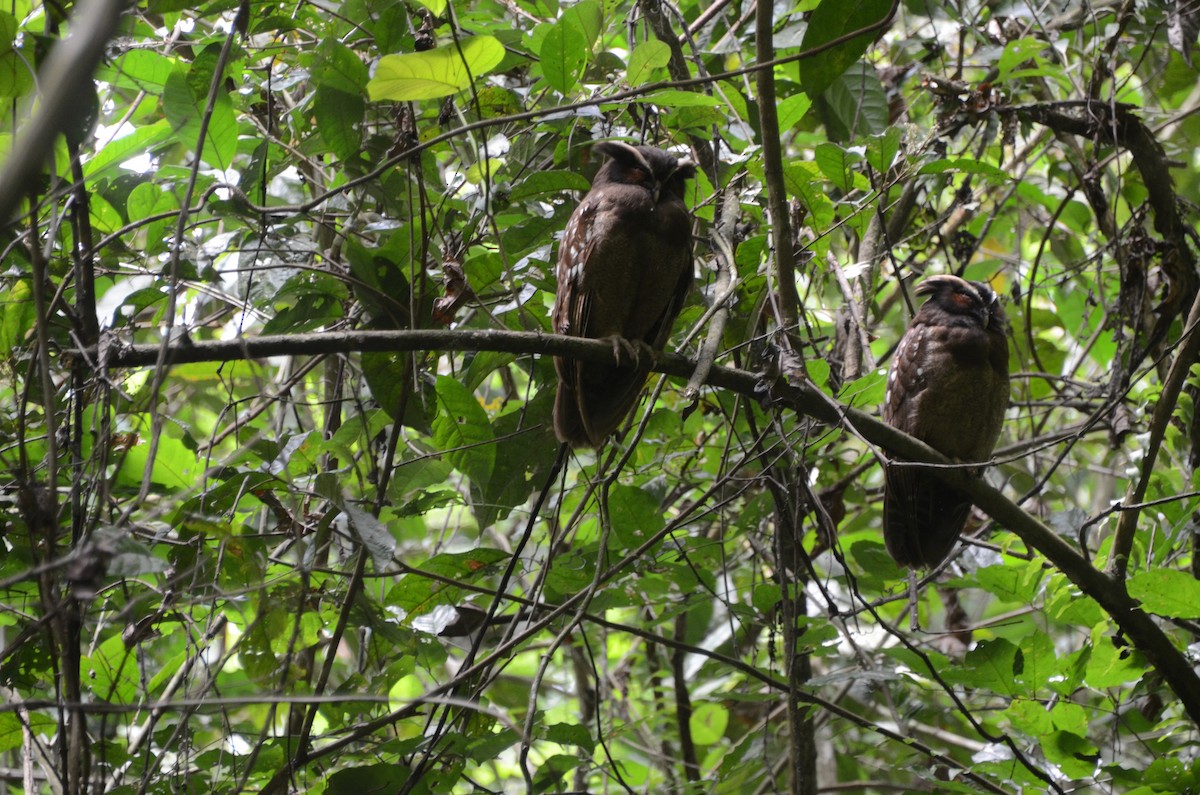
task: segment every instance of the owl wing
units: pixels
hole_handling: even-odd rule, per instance
[[[965,493],[946,484],[931,471],[912,464],[897,462],[884,466],[885,481],[883,517],[884,542],[889,553],[902,566],[932,568],[945,559],[956,543],[970,511],[971,502]],[[936,447],[929,438],[931,429],[936,434],[945,432],[940,428],[931,428],[945,422],[937,385],[939,368],[954,367],[941,341],[940,330],[915,318],[896,351],[889,374],[883,416],[885,422]]]

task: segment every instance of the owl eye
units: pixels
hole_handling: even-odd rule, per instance
[[[955,292],[950,295],[950,299],[955,305],[964,310],[971,310],[978,306],[978,299],[974,296],[961,292]]]

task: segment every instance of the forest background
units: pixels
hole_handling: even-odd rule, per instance
[[[0,785],[6,792],[793,793],[836,792],[1200,792],[1196,747],[1200,714],[1200,557],[1197,553],[1200,273],[1196,264],[1200,85],[1193,60],[1200,13],[1194,0],[1090,2],[639,0],[371,0],[12,3],[0,15],[0,363]],[[609,362],[610,345],[550,335],[557,238],[599,164],[588,144],[616,137],[692,156],[697,282],[640,406],[621,437],[600,450],[561,454],[550,427],[555,354]],[[915,280],[941,272],[987,281],[1001,294],[1011,323],[1012,401],[989,479],[964,483],[979,505],[958,554],[911,585],[880,543],[881,460],[945,461],[877,420],[889,357],[911,314]]]

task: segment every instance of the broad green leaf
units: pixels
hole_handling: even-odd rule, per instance
[[[158,145],[174,139],[174,135],[171,124],[164,119],[147,126],[137,128],[132,134],[113,140],[86,162],[85,169],[85,176],[92,178],[104,173],[108,168],[118,165],[148,151]]]
[[[889,127],[887,131],[881,134],[871,136],[867,144],[867,160],[871,167],[881,174],[886,174],[893,164],[899,151],[902,134],[900,127]]]
[[[630,55],[627,71],[627,81],[632,87],[640,84],[650,79],[655,70],[666,66],[670,59],[670,48],[664,43],[656,39],[651,39],[638,45]]]
[[[888,128],[889,110],[886,94],[877,74],[868,64],[857,63],[829,84],[824,94],[824,99],[832,113],[832,118],[827,118],[830,139],[846,141],[883,132]]]
[[[541,484],[555,458],[558,444],[552,431],[552,417],[553,391],[544,389],[520,411],[507,413],[495,419],[493,431],[497,437],[505,439],[504,454],[497,456],[490,477],[476,489],[479,499],[473,501],[476,518],[481,527],[490,526],[499,519],[506,518],[514,508],[524,503]]]
[[[189,491],[195,488],[204,469],[192,451],[178,438],[164,432],[160,439],[155,460],[151,463],[148,458],[149,442],[144,437],[128,449],[122,458],[117,481],[125,487],[140,488],[144,471],[151,466],[151,482],[162,491]],[[142,427],[148,431],[149,425],[148,419]]]
[[[1023,656],[1020,648],[1002,637],[981,642],[967,654],[962,666],[953,666],[942,672],[947,681],[975,688],[983,688],[998,694],[1011,696],[1018,695],[1019,689],[1016,680],[1023,672]]]
[[[512,201],[521,201],[535,196],[566,191],[587,191],[591,185],[584,176],[574,171],[560,170],[534,171],[520,182],[513,186],[510,196]]]
[[[583,0],[565,9],[562,13],[560,23],[574,27],[583,35],[586,49],[591,50],[604,28],[603,8],[600,0]]]
[[[175,67],[175,61],[155,51],[144,49],[134,49],[123,54],[110,65],[103,66],[97,73],[97,79],[106,81],[123,88],[143,90],[154,96],[162,96],[167,80]]]
[[[441,16],[445,9],[447,4],[447,0],[418,0],[419,3],[430,11],[436,17]]]
[[[490,36],[474,36],[424,52],[385,56],[380,59],[374,76],[367,85],[368,95],[372,101],[407,101],[439,98],[452,95],[465,89],[500,63],[504,56],[504,48],[498,40]]]
[[[25,344],[29,333],[34,326],[37,315],[32,295],[32,289],[28,278],[10,280],[7,288],[0,297],[0,359],[8,360],[16,348]]]
[[[712,745],[722,739],[729,722],[729,712],[722,704],[711,702],[703,702],[695,708],[690,718],[689,725],[695,743],[699,745]]]
[[[418,572],[405,575],[389,592],[384,600],[385,604],[403,609],[409,619],[428,612],[439,605],[455,603],[461,596],[461,589],[446,582],[473,582],[491,571],[494,565],[508,558],[508,554],[499,550],[482,547],[463,553],[445,553],[437,555],[417,565]],[[440,577],[436,580],[423,575],[424,571]]]
[[[876,406],[883,401],[886,391],[886,377],[883,370],[875,370],[864,375],[854,381],[844,384],[839,395],[839,399],[851,406]]]
[[[1054,764],[1072,779],[1082,779],[1094,774],[1100,760],[1096,746],[1085,738],[1071,732],[1057,731],[1049,736],[1041,739],[1041,747],[1048,761]]]
[[[784,164],[784,179],[789,194],[799,197],[812,215],[812,223],[815,228],[825,228],[833,221],[836,211],[826,192],[827,186],[819,183],[820,169],[816,163],[809,161],[794,161]]]
[[[447,376],[439,376],[435,387],[439,405],[439,411],[433,423],[434,440],[449,462],[460,472],[466,475],[478,488],[488,485],[495,463],[496,449],[492,428],[487,415],[474,395],[457,380]]]
[[[126,647],[119,634],[110,637],[81,660],[84,682],[92,694],[100,700],[111,703],[132,703],[136,701],[139,688],[140,669],[137,652]]]
[[[28,61],[29,53],[16,50],[10,49],[0,52],[0,97],[9,98],[19,97],[30,93],[34,86],[34,77]]]
[[[1025,37],[1007,42],[1003,52],[996,63],[997,75],[993,82],[999,83],[1012,79],[1021,65],[1032,60],[1040,66],[1046,62],[1040,55],[1049,47],[1048,42],[1031,37]],[[1043,69],[1024,69],[1021,74],[1044,74]]]
[[[664,107],[678,108],[685,107],[720,107],[723,103],[717,98],[700,92],[675,89],[662,89],[639,99],[639,101],[652,103]]]
[[[1007,602],[1032,603],[1041,584],[1043,572],[1041,564],[1035,561],[1027,564],[1014,561],[999,565],[988,566],[972,572],[970,577],[957,578],[951,583],[959,587],[979,587]]]
[[[837,145],[830,143],[824,143],[817,146],[814,152],[814,159],[821,171],[832,183],[843,191],[849,192],[854,186],[854,166],[861,158]]]
[[[1102,628],[1098,627],[1091,634],[1091,654],[1086,668],[1085,681],[1091,687],[1098,689],[1117,687],[1124,684],[1141,680],[1148,670],[1140,655],[1133,653],[1130,649],[1118,647],[1116,638],[1106,636]]]
[[[358,93],[349,93],[323,85],[316,89],[313,111],[321,137],[333,152],[343,160],[351,159],[360,149],[362,141],[362,123],[366,105]]]
[[[368,82],[369,75],[367,67],[355,52],[335,40],[325,40],[317,47],[317,59],[312,71],[313,77],[319,86],[357,96]]]
[[[1200,581],[1188,573],[1174,569],[1158,568],[1139,572],[1129,579],[1127,587],[1130,596],[1140,601],[1146,611],[1170,618],[1193,618],[1200,617]]]
[[[203,143],[200,139],[200,132],[206,109],[207,95],[198,98],[189,84],[187,70],[180,68],[171,73],[164,90],[163,109],[172,130],[181,143],[194,152],[199,145],[201,158],[212,166],[221,169],[228,168],[232,163],[237,144],[237,124],[231,101],[224,89],[217,92]]]
[[[778,104],[777,113],[779,129],[783,133],[792,130],[803,118],[812,106],[812,99],[804,93],[798,93],[784,99]]]
[[[665,521],[660,509],[658,499],[645,490],[630,486],[618,485],[609,490],[609,511],[614,539],[610,543],[610,547],[632,548],[641,544],[664,526]]]
[[[807,51],[815,49],[846,34],[886,20],[891,12],[892,4],[891,0],[823,0],[812,13],[803,41],[803,49]],[[815,98],[850,68],[866,50],[872,41],[885,31],[881,28],[846,41],[801,62],[801,86],[810,98]]]
[[[576,723],[556,723],[546,727],[543,734],[543,739],[563,745],[575,745],[590,751],[595,747],[595,743],[587,727]]]
[[[539,58],[546,81],[560,93],[565,94],[577,84],[587,60],[587,44],[583,33],[575,26],[561,22],[552,27],[543,38],[539,54]]]

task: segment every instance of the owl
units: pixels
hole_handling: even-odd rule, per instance
[[[917,296],[928,296],[898,345],[888,376],[883,418],[886,423],[917,438],[957,462],[983,462],[989,459],[999,435],[1009,399],[1007,320],[995,292],[986,284],[949,275],[927,277],[916,289]],[[972,505],[969,496],[943,482],[931,470],[900,463],[885,465],[883,532],[887,550],[899,564],[913,568],[934,568],[946,558],[958,539]]]
[[[557,291],[552,318],[555,333],[613,341],[614,363],[588,364],[564,357],[554,358],[558,379],[553,423],[558,438],[576,448],[599,446],[620,424],[636,403],[657,353],[662,351],[693,280],[691,221],[684,199],[686,181],[695,175],[695,164],[656,148],[611,141],[597,143],[592,150],[607,156],[590,189],[569,220],[558,252]]]

